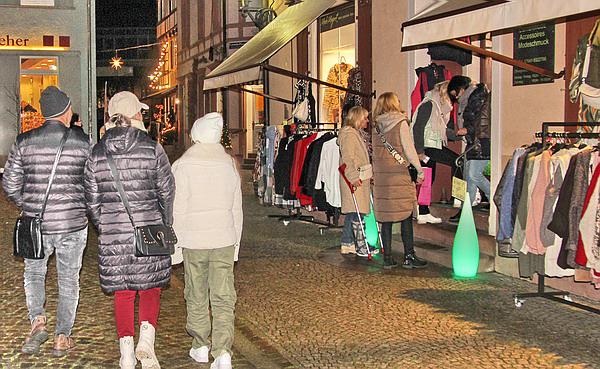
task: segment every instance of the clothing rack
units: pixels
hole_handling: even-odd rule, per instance
[[[538,291],[533,293],[514,294],[514,302],[516,307],[521,307],[525,298],[535,297],[539,297],[547,299],[600,315],[600,309],[571,301],[570,293],[565,291],[545,291],[545,276],[538,273]],[[576,127],[585,126],[600,127],[600,122],[544,122],[542,125],[542,132],[536,133],[536,137],[540,137],[543,141],[549,138],[600,138],[600,133],[594,132],[550,132],[548,128],[555,127]]]

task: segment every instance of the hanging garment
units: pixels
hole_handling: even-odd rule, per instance
[[[315,187],[317,180],[317,176],[321,159],[323,146],[326,142],[335,138],[335,134],[331,132],[327,132],[317,139],[309,146],[300,180],[300,184],[302,188],[302,193],[313,198],[314,199],[316,191]]]
[[[533,189],[532,183],[535,183],[535,180],[537,173],[535,166],[536,153],[531,153],[526,156],[525,170],[521,195],[517,207],[517,213],[514,230],[512,248],[516,251],[526,254],[527,252],[526,237],[525,233],[530,196]]]
[[[526,233],[527,251],[534,254],[541,255],[545,254],[545,248],[541,239],[541,232],[540,232],[544,208],[544,201],[546,194],[546,190],[550,183],[551,151],[545,150],[539,157],[539,165],[537,177],[531,195],[530,205],[528,208],[526,228]]]
[[[596,88],[600,88],[600,31],[597,31],[590,41],[590,34],[583,36],[579,41],[573,64],[571,79],[569,85],[569,95],[571,102],[575,103],[579,99],[580,106],[579,107],[578,118],[579,122],[600,122],[600,108],[586,104],[581,97],[580,90],[583,82],[582,79],[584,72],[584,65],[588,45],[591,40],[591,49],[589,55],[589,68],[587,71],[588,75],[586,83]],[[590,127],[584,126],[584,131],[591,131]],[[599,19],[595,27],[598,27]]]
[[[428,66],[417,68],[415,71],[417,75],[417,83],[411,94],[411,116],[413,116],[417,107],[425,97],[425,94],[432,89],[437,83],[452,79],[452,74],[442,65],[438,65],[433,63]]]
[[[462,66],[468,65],[472,63],[472,52],[451,45],[443,44],[432,44],[428,46],[428,53],[432,60],[444,60],[456,62]],[[465,37],[458,40],[465,42],[469,44],[471,43],[470,37]]]
[[[367,109],[367,102],[361,95],[350,93],[346,93],[343,103],[342,114],[342,121],[344,121],[347,114],[350,109],[355,106],[362,106]],[[362,92],[363,81],[363,77],[362,72],[359,66],[356,66],[349,71],[348,76],[347,87],[353,90]]]
[[[324,190],[326,197],[326,202],[336,208],[341,208],[341,200],[340,177],[338,169],[340,160],[340,156],[339,147],[336,140],[332,139],[323,144],[315,186],[315,190]]]
[[[345,92],[328,86],[325,90],[323,104],[328,110],[330,122],[339,122],[338,115],[341,112],[342,102],[345,97]],[[327,77],[327,82],[344,87],[348,87],[348,80],[349,72],[352,68],[351,64],[344,63],[340,63],[334,65],[330,70]]]
[[[574,173],[575,177],[569,211],[569,241],[567,244],[567,264],[573,268],[581,268],[575,260],[579,239],[579,225],[583,211],[585,199],[589,186],[590,178],[591,149],[587,149],[578,154],[578,158],[576,164]]]
[[[317,138],[317,134],[315,133],[296,142],[295,145],[294,155],[292,163],[292,168],[290,174],[290,194],[299,200],[302,206],[311,205],[312,203],[312,198],[301,193],[301,187],[299,183],[302,170],[308,149],[308,146]]]
[[[499,211],[499,226],[496,238],[498,242],[510,243],[513,235],[514,224],[511,220],[511,209],[513,205],[512,200],[512,194],[515,184],[517,164],[519,158],[527,153],[525,148],[519,148],[514,151],[513,156],[506,167],[495,193],[494,201]]]
[[[600,175],[600,166],[596,166],[584,202],[581,220],[578,225],[579,237],[575,259],[576,263],[581,266],[594,268],[600,271],[600,256],[597,252],[597,238],[595,240],[596,230],[596,217],[598,210],[598,179]]]

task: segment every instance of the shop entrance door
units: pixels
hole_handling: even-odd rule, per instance
[[[263,128],[265,123],[264,114],[264,97],[247,92],[243,92],[243,129],[246,139],[245,144],[246,148],[244,154],[244,158],[250,158],[256,153],[256,149],[259,144],[259,135]],[[261,93],[263,93],[263,85],[245,85],[244,89]]]

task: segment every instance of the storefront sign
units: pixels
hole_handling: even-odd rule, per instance
[[[327,13],[320,18],[320,32],[324,32],[347,25],[352,24],[355,22],[354,4],[352,3],[347,6],[341,7],[336,10],[332,12]]]
[[[543,23],[525,27],[519,28],[515,30],[513,35],[514,41],[514,58],[539,67],[549,70],[554,70],[555,38],[555,27],[554,23]],[[551,83],[554,81],[552,78],[518,68],[514,66],[513,71],[513,86],[547,83]]]
[[[21,5],[34,6],[53,6],[55,5],[55,1],[53,0],[21,0],[20,3]]]
[[[47,50],[45,49],[56,50],[70,48],[71,41],[69,36],[41,35],[31,36],[12,34],[8,32],[2,32],[0,29],[0,50],[6,49],[11,50]]]
[[[228,43],[228,47],[230,50],[234,49],[238,49],[242,47],[243,45],[247,43],[247,41],[233,41]]]

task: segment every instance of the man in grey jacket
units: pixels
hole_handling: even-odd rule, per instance
[[[39,260],[25,259],[24,285],[29,317],[32,326],[21,351],[30,354],[38,353],[41,345],[49,338],[46,327],[45,296],[45,282],[48,258],[52,253],[56,253],[59,294],[56,317],[56,323],[53,352],[54,356],[63,356],[75,345],[70,335],[74,323],[79,297],[79,274],[82,264],[82,258],[87,239],[87,227],[86,208],[83,184],[84,166],[91,149],[91,142],[83,132],[68,129],[72,114],[70,98],[55,86],[50,86],[43,91],[40,98],[41,112],[46,120],[42,126],[19,135],[10,152],[3,177],[2,186],[8,197],[26,215],[33,216],[41,211],[44,197],[57,150],[64,134],[69,131],[56,171],[56,175],[51,187],[44,215],[42,228],[45,258]]]

